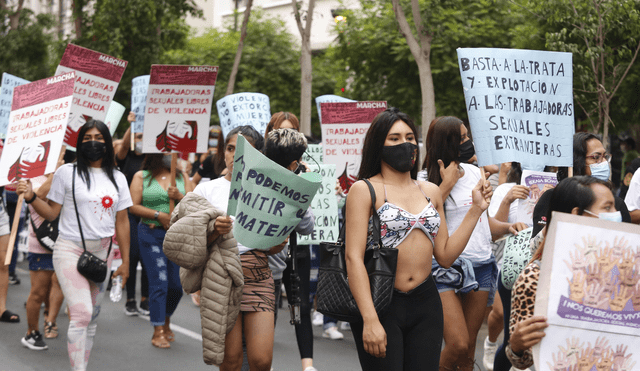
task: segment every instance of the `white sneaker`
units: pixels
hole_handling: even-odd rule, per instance
[[[310,366],[306,368],[305,367],[304,371],[319,371],[315,368],[316,367]]]
[[[337,326],[333,326],[323,331],[322,337],[325,338],[329,338],[333,340],[339,340],[344,338],[344,335],[340,332],[338,331]]]
[[[351,327],[349,322],[342,322],[341,321],[340,330],[347,331],[351,331]]]
[[[491,343],[488,337],[486,337],[484,343],[484,349],[483,364],[485,368],[489,371],[493,371],[494,365],[494,360],[498,347],[498,343]]]
[[[531,369],[530,368],[524,369],[518,369],[514,367],[511,367],[510,371],[531,371]]]
[[[317,326],[322,326],[323,324],[323,314],[319,312],[315,311],[314,312],[312,321],[312,325]]]

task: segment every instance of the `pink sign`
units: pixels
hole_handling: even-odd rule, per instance
[[[121,60],[117,58],[69,43],[56,71],[56,75],[72,71],[76,72],[76,79],[74,87],[73,102],[64,140],[69,149],[75,149],[79,129],[90,119],[105,121],[111,103],[128,62]]]
[[[62,57],[60,65],[69,68],[118,83],[119,83],[127,66],[128,62],[117,58],[72,44],[68,44]]]
[[[60,152],[72,102],[75,73],[71,72],[15,87],[10,120],[2,158],[0,156],[0,185],[5,185],[21,179],[28,179],[53,172],[56,166],[58,156]]]
[[[346,194],[353,183],[357,180],[360,164],[364,139],[371,123],[376,116],[387,108],[387,103],[383,101],[362,102],[320,103],[321,116],[323,158],[325,164],[335,164],[339,183]]]
[[[148,86],[143,133],[143,153],[175,152],[190,153],[201,153],[207,151],[211,110],[218,67],[206,66],[189,66],[153,65],[151,69],[149,86]]]

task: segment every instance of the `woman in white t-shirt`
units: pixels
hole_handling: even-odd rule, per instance
[[[77,163],[63,165],[55,173],[46,202],[34,194],[30,181],[20,181],[17,192],[24,195],[25,201],[30,204],[38,214],[50,221],[60,216],[59,225],[59,235],[54,247],[53,262],[57,277],[68,304],[70,321],[67,335],[68,351],[71,364],[73,370],[85,370],[96,332],[97,318],[107,282],[96,283],[87,279],[77,271],[77,262],[84,249],[78,222],[79,217],[86,250],[111,264],[111,258],[107,256],[111,246],[112,236],[116,234],[122,257],[122,264],[113,275],[123,277],[122,287],[128,278],[129,254],[129,226],[127,209],[132,203],[125,176],[115,169],[115,164],[112,140],[107,126],[102,121],[90,120],[79,129],[76,147],[77,151]],[[73,184],[75,178],[75,197],[77,204],[78,216],[74,207]]]
[[[498,271],[491,249],[491,241],[509,232],[513,225],[490,218],[485,211],[480,218],[464,250],[450,269],[444,269],[433,259],[432,270],[441,299],[444,311],[444,334],[445,346],[441,354],[440,363],[441,369],[457,369],[467,371],[473,370],[476,339],[484,318],[486,307],[492,305]],[[459,227],[472,204],[472,191],[481,177],[480,169],[466,162],[476,154],[464,123],[456,117],[438,117],[430,124],[426,144],[426,154],[423,167],[427,172],[429,181],[439,186],[443,196],[446,222],[450,236]]]

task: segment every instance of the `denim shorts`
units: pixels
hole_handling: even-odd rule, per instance
[[[53,254],[48,254],[28,253],[29,269],[31,271],[52,271],[54,270],[52,258]]]
[[[489,297],[488,306],[493,305],[493,300],[497,286],[497,281],[498,269],[493,255],[490,260],[480,262],[479,264],[473,263],[473,268],[475,279],[478,284],[478,291],[484,291],[489,292]],[[451,291],[456,289],[456,287],[449,285],[436,282],[436,286],[439,292]]]

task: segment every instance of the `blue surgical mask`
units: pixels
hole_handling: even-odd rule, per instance
[[[609,180],[610,172],[610,167],[608,161],[602,161],[602,162],[594,164],[590,164],[589,167],[591,172],[591,176],[604,181],[608,181]]]
[[[616,222],[622,222],[622,216],[620,211],[612,212],[606,212],[600,213],[596,215],[596,214],[588,210],[585,210],[585,212],[597,217],[602,220],[606,220]]]

